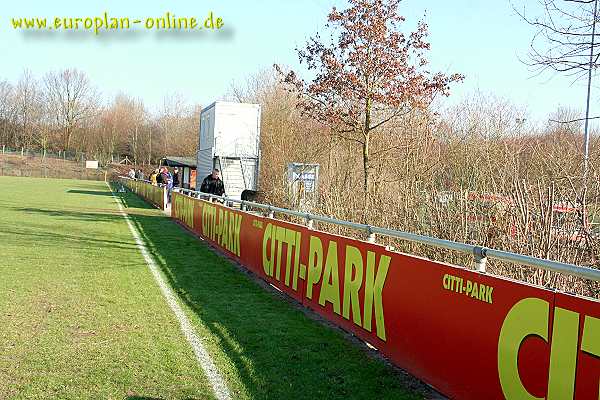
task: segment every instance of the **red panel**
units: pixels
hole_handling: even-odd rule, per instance
[[[575,312],[579,314],[579,335],[575,385],[575,400],[596,400],[600,399],[599,389],[600,385],[600,354],[593,354],[582,350],[581,345],[585,328],[591,333],[590,327],[586,323],[586,317],[589,319],[594,318],[600,321],[600,302],[589,299],[558,293],[556,295],[556,307]],[[594,339],[600,343],[600,334]]]
[[[403,255],[395,256],[389,279],[390,286],[383,295],[391,333],[385,345],[381,344],[383,352],[390,355],[398,364],[430,383],[452,398],[465,399],[504,399],[499,379],[498,355],[499,337],[505,318],[513,306],[523,299],[530,298],[542,299],[548,303],[548,313],[552,311],[553,297],[552,292],[458,268]],[[519,355],[521,379],[529,392],[541,396],[547,385],[548,353],[549,345],[536,335],[523,342]],[[492,304],[466,294],[469,283],[492,288]],[[444,289],[444,278],[447,274],[462,279],[459,292]],[[533,373],[534,379],[528,378]]]
[[[396,364],[432,385],[452,399],[504,399],[499,370],[498,352],[517,354],[518,372],[510,376],[532,396],[543,398],[547,396],[555,297],[558,306],[581,314],[580,337],[583,331],[584,315],[600,318],[600,303],[565,295],[556,295],[550,291],[524,284],[402,254],[389,252],[381,246],[339,236],[309,230],[305,227],[227,208],[219,204],[194,199],[194,230],[265,280],[326,318],[375,346]],[[577,366],[576,400],[598,399],[599,357],[580,351]],[[506,327],[509,314],[517,330],[532,318],[543,315],[535,326],[547,339],[523,331],[513,345],[499,344],[502,328]],[[213,229],[222,225],[221,217],[234,218],[239,229],[239,249],[213,233]],[[536,304],[535,315],[525,314],[515,305],[528,304],[532,301]],[[181,217],[176,200],[172,210],[174,217]]]
[[[313,236],[319,238],[323,249],[322,264],[326,263],[328,250],[337,249],[337,266],[339,278],[340,316],[329,301],[319,301],[322,281],[312,287],[312,300],[305,297],[304,304],[370,343],[392,359],[396,364],[431,384],[452,398],[469,399],[503,399],[498,376],[498,339],[504,319],[510,309],[522,299],[530,297],[541,298],[548,302],[548,309],[552,310],[553,294],[548,291],[410,256],[389,252],[380,246],[327,234],[312,232]],[[382,293],[382,299],[385,333],[385,341],[377,336],[377,322],[373,314],[371,320],[371,331],[365,330],[365,292],[368,257],[375,261],[374,277],[378,276],[381,260],[389,256],[389,268]],[[358,297],[362,326],[353,322],[353,313],[349,313],[350,320],[343,317],[346,246],[352,246],[360,251],[363,267],[362,285]],[[535,379],[528,379],[534,384],[526,388],[533,393],[546,389],[549,344],[539,338],[524,342],[520,352],[521,374],[530,374],[523,366],[535,365]],[[494,288],[491,294],[493,304],[462,294],[444,289],[444,278],[446,274],[463,279],[465,286],[467,281]],[[304,264],[308,264],[308,253],[303,253]],[[527,376],[521,378],[527,384]]]

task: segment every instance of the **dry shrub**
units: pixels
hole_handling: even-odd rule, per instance
[[[591,173],[585,191],[581,176],[581,148],[582,138],[577,126],[558,124],[537,128],[526,123],[524,111],[503,100],[478,93],[455,108],[436,115],[431,112],[415,112],[395,121],[373,142],[372,183],[369,195],[372,206],[367,216],[370,225],[384,227],[570,263],[596,267],[598,242],[595,227],[600,191],[595,166],[599,155],[597,141],[592,142]],[[259,102],[263,106],[261,175],[260,188],[266,201],[277,206],[292,208],[286,169],[289,162],[319,163],[320,167],[318,199],[312,213],[358,222],[362,220],[362,172],[359,146],[338,139],[327,130],[296,111],[294,95],[284,90],[270,74],[264,73],[250,79],[244,90],[235,89],[236,99]],[[594,297],[600,294],[598,283],[551,272],[491,260],[487,269],[492,273],[547,287]],[[376,241],[400,251],[454,264],[471,266],[473,256],[379,236]],[[318,229],[334,233],[364,238],[366,233],[320,222]],[[569,212],[556,211],[560,205],[571,208]]]

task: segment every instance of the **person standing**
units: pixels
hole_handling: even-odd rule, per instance
[[[166,183],[167,187],[167,201],[170,205],[171,201],[171,200],[173,185],[173,176],[167,168],[165,166],[164,170],[165,176],[163,179]]]
[[[223,182],[220,177],[220,170],[215,168],[210,175],[204,178],[201,186],[200,191],[204,193],[209,193],[218,196],[223,196],[225,193],[224,186]]]
[[[179,171],[178,167],[176,167],[174,168],[173,179],[173,187],[180,187],[180,182]]]
[[[156,180],[158,186],[165,184],[164,180],[164,176],[162,170],[163,169],[157,169],[157,173]]]

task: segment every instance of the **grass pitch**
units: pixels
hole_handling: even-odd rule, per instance
[[[214,398],[211,388],[150,273],[108,188],[101,182],[0,177],[0,399],[10,398],[196,399]],[[234,399],[415,399],[423,397],[407,388],[397,372],[349,343],[342,334],[309,318],[299,309],[262,288],[253,280],[161,213],[127,192],[122,198],[126,211],[149,248],[223,377]]]

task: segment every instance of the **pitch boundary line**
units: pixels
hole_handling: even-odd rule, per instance
[[[186,339],[191,346],[198,362],[207,377],[218,400],[230,400],[231,398],[229,391],[224,381],[201,340],[196,334],[190,322],[177,301],[174,293],[164,280],[159,272],[159,268],[141,238],[137,229],[132,223],[129,217],[124,211],[121,201],[116,197],[110,185],[106,182],[113,198],[117,204],[119,212],[126,222],[134,239],[165,299],[180,324],[180,328]]]

